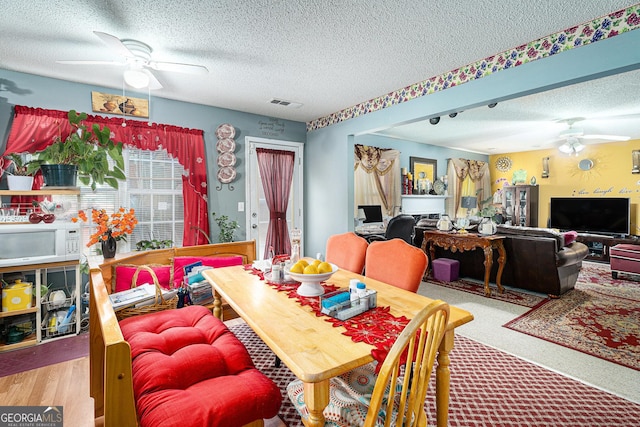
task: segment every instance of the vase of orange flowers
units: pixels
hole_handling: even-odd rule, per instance
[[[121,208],[119,210],[109,215],[105,209],[92,209],[91,214],[91,221],[97,228],[95,232],[91,235],[87,244],[88,247],[97,243],[101,243],[101,250],[104,258],[114,258],[116,253],[118,240],[126,240],[126,236],[132,233],[137,223],[134,209]],[[81,221],[85,222],[89,221],[87,215],[84,211],[79,211],[77,217],[72,218],[73,222]]]

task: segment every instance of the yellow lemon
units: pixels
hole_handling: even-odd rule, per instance
[[[322,262],[318,265],[318,269],[319,273],[327,273],[332,272],[332,265],[327,262]]]
[[[296,263],[290,268],[290,272],[298,274],[303,274],[304,272],[304,267],[302,264],[298,263]]]
[[[300,263],[304,266],[302,267],[305,267],[310,264],[306,261],[307,260],[302,259],[297,262]]]
[[[322,261],[321,261],[317,259],[316,259],[311,263],[317,267],[320,265]]]
[[[308,265],[308,266],[304,268],[304,274],[318,274],[318,269],[315,265],[311,264],[313,265]]]

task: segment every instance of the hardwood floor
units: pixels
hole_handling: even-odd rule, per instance
[[[0,400],[3,406],[63,406],[64,425],[70,427],[88,427],[94,425],[93,416],[93,400],[89,395],[89,357],[84,357],[66,362],[50,365],[40,368],[0,378]]]

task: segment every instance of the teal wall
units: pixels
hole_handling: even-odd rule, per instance
[[[245,212],[237,212],[238,202],[245,202],[245,137],[249,136],[299,142],[306,142],[306,123],[285,120],[226,109],[153,97],[153,91],[150,106],[150,118],[151,122],[204,130],[205,143],[208,171],[208,185],[209,211],[227,215],[232,219],[237,220],[241,228],[236,234],[236,239],[245,239]],[[122,94],[121,90],[80,84],[0,69],[0,98],[0,153],[4,152],[12,118],[14,105],[20,105],[66,111],[73,109],[91,114],[100,114],[91,112],[91,92],[96,91],[114,94]],[[222,123],[231,123],[236,129],[236,150],[238,178],[233,183],[234,190],[230,191],[225,184],[220,192],[216,190],[217,157],[215,129]],[[278,120],[281,131],[266,130],[264,125]],[[210,220],[211,236],[217,236],[217,225]],[[134,97],[147,99],[148,93],[126,93]]]
[[[361,135],[394,125],[446,114],[453,111],[461,111],[570,84],[640,68],[640,31],[631,31],[616,36],[496,73],[492,75],[400,104],[307,133],[305,149],[305,253],[310,254],[324,251],[328,236],[353,229],[353,145]],[[442,174],[441,160],[452,155],[432,146],[425,147],[419,154],[412,154],[413,144],[401,142],[395,147],[403,152],[403,156],[417,155],[438,160],[438,175]],[[475,158],[469,153],[465,153],[464,158]]]

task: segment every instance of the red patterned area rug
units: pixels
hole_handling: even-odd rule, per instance
[[[616,280],[611,277],[609,265],[584,262],[575,288],[565,294],[561,298],[545,301],[528,312],[504,325],[505,327],[613,362],[640,371],[640,291],[640,283],[633,276],[620,274]]]
[[[547,299],[547,298],[509,288],[505,288],[504,293],[499,294],[496,284],[490,283],[491,293],[490,298],[522,306],[531,308],[536,306]],[[484,296],[484,286],[482,282],[465,279],[461,279],[450,282],[441,281],[437,280],[432,277],[428,277],[426,283],[445,287],[474,294],[480,296]]]
[[[637,426],[640,419],[640,405],[587,385],[464,337],[456,336],[455,346],[451,353],[451,381],[449,419],[449,427],[499,426],[506,427],[534,426],[539,427],[588,427]],[[283,394],[283,404],[280,411],[280,418],[290,427],[302,426],[299,416],[291,404],[286,393],[286,385],[295,377],[283,363],[279,369],[274,366],[275,356],[251,329],[245,324],[238,324],[229,327],[246,346],[257,368],[277,383]],[[435,375],[432,375],[425,406],[429,416],[428,427],[435,426]]]

